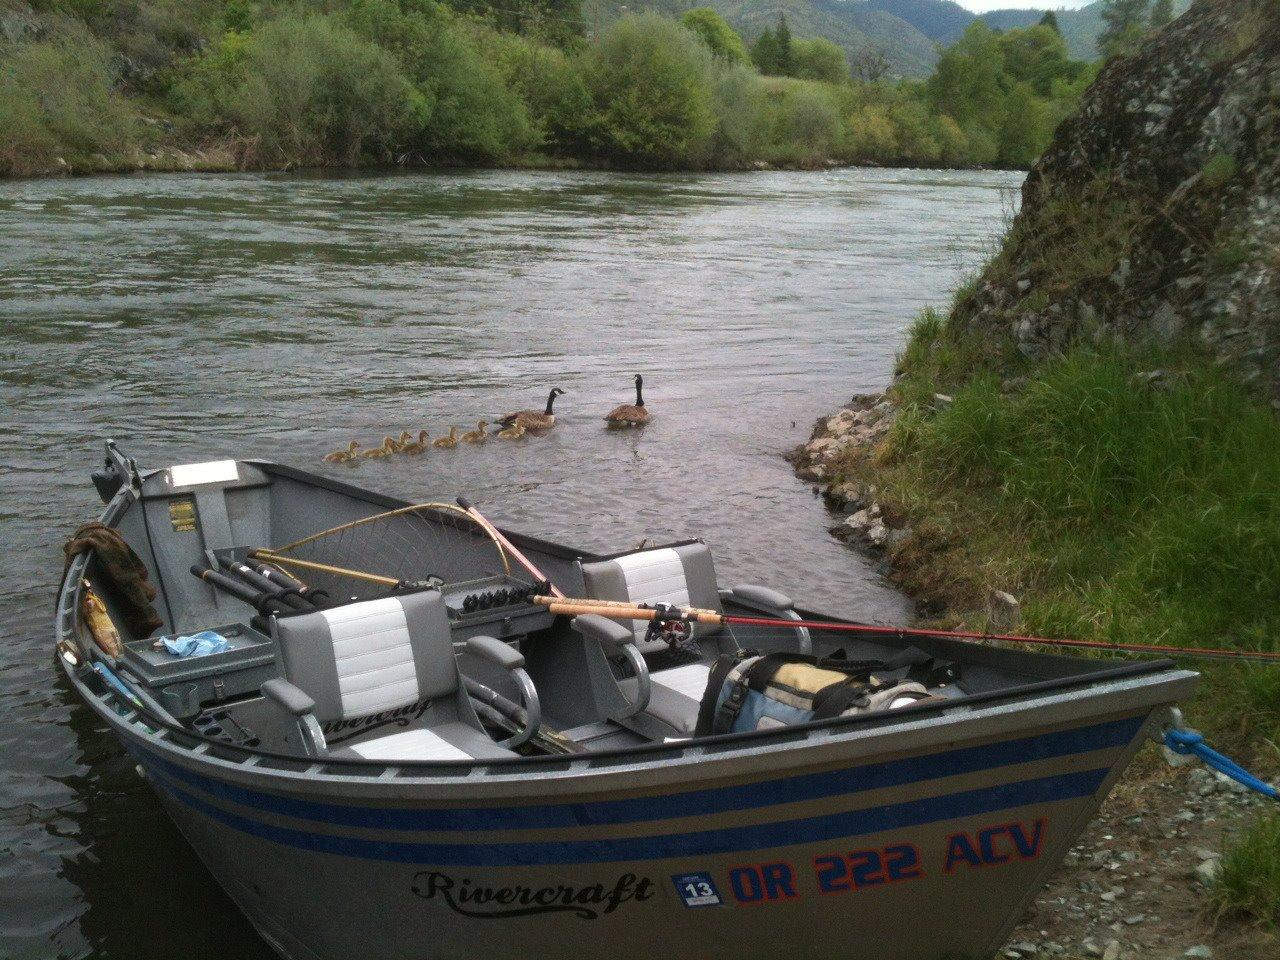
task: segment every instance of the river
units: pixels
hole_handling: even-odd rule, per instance
[[[173,175],[0,182],[0,692],[0,958],[266,959],[271,955],[191,853],[116,746],[53,677],[50,615],[63,538],[101,508],[87,479],[109,435],[145,467],[233,456],[273,458],[414,500],[468,494],[505,526],[588,547],[615,548],[697,534],[713,545],[722,580],[772,583],[825,610],[888,623],[910,616],[907,604],[861,559],[825,534],[833,519],[780,456],[805,438],[815,418],[852,393],[884,386],[910,320],[925,305],[945,303],[963,273],[979,263],[1002,228],[1020,177],[1002,173],[841,170],[827,172],[644,176],[591,173],[481,172],[387,176]],[[344,467],[321,463],[323,454],[353,438],[375,446],[385,433],[426,428],[436,435],[510,409],[541,406],[551,386],[565,388],[550,435]],[[654,421],[641,432],[606,433],[600,417],[631,397],[633,373],[641,372]]]

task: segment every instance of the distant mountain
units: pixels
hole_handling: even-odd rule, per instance
[[[785,15],[794,37],[825,37],[845,49],[851,58],[867,46],[879,50],[889,62],[894,73],[901,76],[924,77],[932,72],[939,56],[935,42],[911,24],[888,12],[875,8],[864,0],[625,0],[584,0],[584,17],[588,23],[607,23],[626,10],[650,9],[674,17],[693,7],[712,6],[751,44],[766,29],[774,28],[780,15]]]
[[[907,77],[928,76],[936,66],[939,45],[946,47],[958,40],[968,26],[980,18],[996,29],[1006,30],[1031,26],[1042,18],[1046,9],[1006,9],[977,16],[952,0],[584,0],[583,9],[586,22],[599,26],[621,16],[623,12],[649,9],[674,17],[696,6],[712,6],[750,43],[785,14],[795,37],[825,37],[845,49],[851,58],[868,46],[878,49],[890,63],[893,73]],[[1101,1],[1076,10],[1054,10],[1072,58],[1091,61],[1099,56],[1098,41],[1102,31]],[[1190,6],[1191,0],[1174,0],[1179,15]]]
[[[890,14],[912,25],[929,38],[948,46],[959,39],[964,31],[975,18],[974,14],[952,0],[866,0],[865,7]]]
[[[974,20],[981,19],[996,29],[1005,30],[1029,27],[1039,22],[1048,8],[1054,10],[1071,57],[1082,60],[1093,60],[1100,56],[1098,41],[1103,29],[1101,16],[1102,2],[1095,2],[1079,9],[1055,9],[1052,1],[1039,9],[1006,9],[975,15],[952,0],[866,0],[866,6],[889,13],[910,23],[927,36],[945,45],[953,44]],[[1175,0],[1175,11],[1179,16],[1189,8],[1191,0]]]

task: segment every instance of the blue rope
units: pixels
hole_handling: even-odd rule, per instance
[[[1240,783],[1246,787],[1272,799],[1280,800],[1280,790],[1253,775],[1230,759],[1214,750],[1205,743],[1202,735],[1195,731],[1171,728],[1165,732],[1165,745],[1175,753],[1186,756],[1194,755],[1211,768]]]

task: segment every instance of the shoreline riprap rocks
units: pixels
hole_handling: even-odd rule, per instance
[[[852,456],[870,455],[885,438],[898,417],[899,407],[883,392],[856,395],[844,406],[816,421],[810,439],[787,455],[798,477],[813,484],[832,509],[844,515],[842,521],[829,529],[833,536],[873,554],[879,554],[901,542],[911,532],[889,515],[877,499],[876,486],[841,476],[838,465]]]

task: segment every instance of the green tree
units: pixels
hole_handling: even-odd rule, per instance
[[[677,23],[652,13],[624,17],[613,25],[593,53],[589,66],[589,83],[597,108],[596,146],[603,155],[619,163],[650,168],[696,166],[704,161],[717,123],[712,110],[712,54],[700,40]]]
[[[1038,25],[1050,28],[1061,36],[1061,29],[1055,12],[1049,9],[1043,16],[1038,23]]]
[[[1003,71],[1012,81],[1030,83],[1038,96],[1048,97],[1055,82],[1072,77],[1078,68],[1069,60],[1067,46],[1062,36],[1046,26],[1038,25],[1030,28],[1011,30],[1000,35],[997,41],[1003,57]]]
[[[1107,57],[1126,52],[1136,46],[1150,21],[1149,14],[1150,0],[1102,0],[1100,15],[1105,25],[1098,44]]]
[[[421,126],[412,143],[414,151],[431,160],[489,160],[513,155],[536,146],[538,138],[525,103],[509,88],[496,64],[486,58],[456,16],[432,0],[354,0],[346,17],[356,31],[395,55],[429,107],[429,120]]]
[[[1175,18],[1173,0],[1155,0],[1150,17],[1151,26],[1155,29],[1160,29],[1172,22]]]
[[[967,28],[961,39],[941,55],[935,72],[926,83],[927,94],[937,112],[951,117],[964,127],[974,122],[994,130],[1001,124],[1004,105],[1004,54],[1001,48],[1000,35],[983,21],[977,20]]]
[[[998,160],[1002,166],[1024,168],[1031,166],[1042,151],[1049,138],[1049,132],[1046,128],[1047,114],[1044,100],[1036,96],[1034,89],[1028,84],[1020,83],[1015,86],[1006,99],[1003,120],[999,132],[999,149]]]
[[[781,56],[778,38],[772,30],[766,28],[753,45],[751,51],[751,59],[760,73],[768,75],[779,75],[781,71]]]
[[[699,7],[688,11],[681,17],[681,23],[702,39],[714,56],[728,63],[738,64],[747,63],[749,59],[745,45],[741,37],[712,7]]]
[[[792,42],[793,67],[794,77],[836,84],[847,83],[850,79],[850,69],[847,57],[843,49],[825,38],[797,39]]]
[[[778,47],[778,74],[785,76],[794,76],[794,62],[793,39],[785,14],[780,14],[778,25],[775,31]]]
[[[247,143],[245,161],[254,164],[354,164],[365,158],[386,159],[406,146],[430,114],[430,107],[416,91],[390,52],[363,38],[330,16],[289,15],[262,25],[248,34],[228,33],[220,46],[178,90],[179,101],[198,117],[233,128]]]

